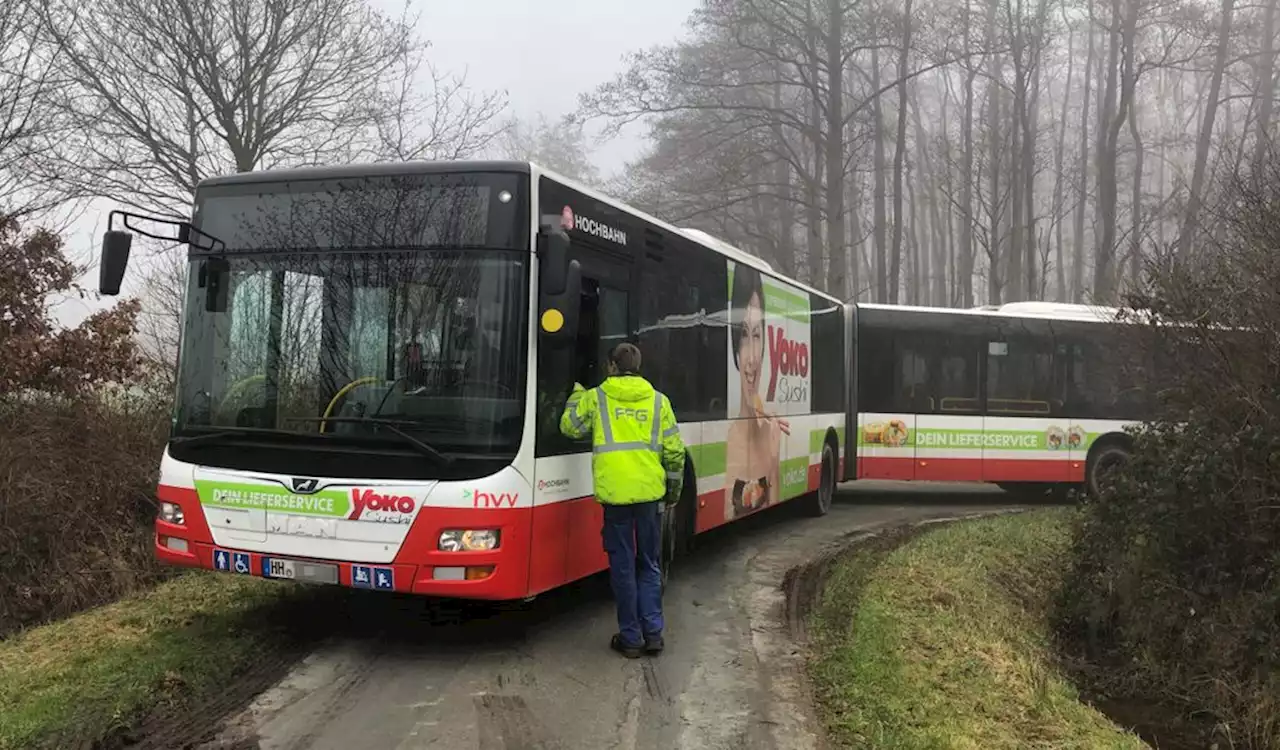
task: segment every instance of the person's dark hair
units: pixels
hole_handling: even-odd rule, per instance
[[[620,375],[633,375],[639,373],[641,364],[641,351],[633,344],[625,342],[619,344],[610,351],[609,358],[612,363],[616,365]]]
[[[753,267],[735,263],[730,300],[730,312],[744,311],[738,316],[731,315],[730,321],[731,344],[735,367],[739,366],[739,355],[744,329],[745,311],[753,294],[757,295],[762,314],[765,312],[765,305],[761,273]]]

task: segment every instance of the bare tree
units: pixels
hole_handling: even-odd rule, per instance
[[[57,56],[57,71],[70,85],[55,100],[57,111],[75,130],[45,162],[59,179],[78,191],[157,213],[188,215],[195,186],[208,176],[283,166],[311,165],[362,158],[434,158],[466,156],[487,145],[504,100],[500,94],[470,94],[463,78],[445,76],[424,61],[426,46],[415,37],[416,18],[383,16],[362,0],[46,0],[41,24]],[[145,350],[164,360],[176,352],[185,271],[169,260],[161,260],[146,283]]]
[[[525,120],[514,116],[508,119],[497,145],[498,152],[505,158],[524,161],[534,161],[545,167],[589,185],[599,185],[601,177],[591,158],[591,149],[582,122],[570,117],[565,117],[552,121],[540,112],[533,120]]]
[[[75,83],[58,102],[79,133],[61,152],[64,173],[90,193],[147,209],[184,214],[197,182],[208,176],[275,166],[320,163],[358,151],[374,123],[380,85],[415,44],[410,21],[383,17],[360,0],[49,0],[44,26],[57,47],[62,73]]]
[[[64,125],[53,107],[53,97],[62,85],[55,70],[53,56],[42,32],[37,0],[6,0],[0,7],[0,216],[21,217],[53,208],[70,196],[43,166],[42,161],[62,135]]]
[[[507,104],[505,92],[477,92],[467,86],[466,74],[449,74],[440,70],[414,48],[405,46],[388,80],[380,88],[379,102],[373,112],[376,140],[373,153],[377,158],[401,161],[415,160],[460,159],[471,157],[489,147],[502,133],[500,117]]]

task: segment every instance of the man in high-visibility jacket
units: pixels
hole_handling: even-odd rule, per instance
[[[619,632],[611,639],[611,647],[630,658],[661,652],[664,647],[661,570],[661,504],[679,501],[686,453],[669,400],[639,374],[641,357],[638,347],[624,342],[609,352],[606,379],[599,387],[586,391],[576,383],[560,422],[561,432],[574,440],[592,436],[593,449],[592,462],[595,498],[604,508],[603,541],[609,560],[611,582],[616,601]]]

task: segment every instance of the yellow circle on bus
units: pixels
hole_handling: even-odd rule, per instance
[[[541,323],[544,330],[550,333],[554,333],[560,330],[564,323],[564,318],[562,313],[557,309],[552,308],[545,310],[541,317]]]

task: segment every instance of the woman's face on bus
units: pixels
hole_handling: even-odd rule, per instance
[[[757,392],[759,388],[759,380],[765,343],[764,334],[764,317],[760,299],[757,293],[753,293],[744,312],[739,352],[739,369],[744,393]]]

